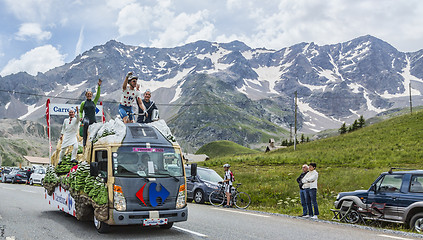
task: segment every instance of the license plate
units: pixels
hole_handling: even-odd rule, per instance
[[[168,223],[168,219],[166,218],[158,218],[156,219],[144,219],[143,222],[143,226],[148,226],[163,225]]]

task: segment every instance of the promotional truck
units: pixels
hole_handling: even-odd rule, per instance
[[[45,193],[45,198],[50,205],[75,217],[79,220],[93,220],[97,231],[101,233],[109,231],[111,225],[138,225],[147,226],[158,225],[162,228],[171,228],[174,222],[186,221],[188,214],[186,202],[186,179],[181,149],[163,120],[147,124],[132,123],[125,124],[119,119],[103,123],[95,123],[89,127],[89,138],[82,154],[78,154],[78,163],[71,162],[68,155],[58,164],[58,150],[52,158],[52,166],[48,168],[44,181]]]

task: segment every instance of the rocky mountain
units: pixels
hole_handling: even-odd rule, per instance
[[[57,103],[72,102],[76,103],[82,101],[85,88],[94,88],[99,77],[103,80],[101,99],[104,103],[109,117],[117,116],[117,102],[120,98],[121,85],[126,72],[133,71],[141,80],[141,90],[150,89],[154,92],[152,99],[159,105],[161,117],[167,120],[172,130],[186,149],[193,151],[205,143],[216,140],[230,140],[245,146],[265,142],[271,137],[278,138],[289,135],[290,126],[294,125],[294,93],[298,95],[298,124],[300,132],[311,133],[330,128],[337,128],[344,122],[350,123],[362,115],[367,118],[389,109],[408,106],[411,85],[413,105],[422,105],[423,77],[423,50],[412,53],[400,52],[384,41],[368,35],[339,44],[320,46],[313,43],[301,43],[278,50],[272,50],[261,48],[253,49],[241,42],[220,43],[200,41],[173,48],[148,48],[128,45],[112,40],[103,45],[94,47],[78,56],[71,62],[36,76],[21,73],[0,77],[0,118],[41,119],[45,111],[44,106],[47,96]]]

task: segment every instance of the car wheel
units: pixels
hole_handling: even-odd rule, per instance
[[[163,225],[159,225],[160,228],[164,229],[168,229],[172,228],[173,224],[173,222],[169,223]]]
[[[31,178],[29,182],[31,186],[32,184],[33,186],[33,179]]]
[[[15,182],[15,178],[12,178],[12,179],[11,183],[14,184]]]
[[[107,224],[101,221],[97,220],[95,216],[94,217],[94,224],[96,228],[99,233],[106,233],[110,231],[110,226]]]
[[[194,199],[195,203],[199,204],[204,203],[205,199],[204,200],[204,195],[203,191],[199,189],[200,190],[196,190],[194,194]]]
[[[423,231],[423,213],[417,213],[419,214],[415,214],[411,219],[410,223],[410,227],[411,229],[416,231],[420,233],[422,233]]]

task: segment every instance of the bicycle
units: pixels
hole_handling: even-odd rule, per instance
[[[232,192],[230,201],[238,208],[242,209],[246,209],[251,203],[251,199],[249,195],[247,193],[238,191],[239,186],[243,184],[237,183],[236,187],[232,187]],[[219,183],[220,187],[209,195],[209,202],[214,206],[220,206],[224,204],[225,203],[226,205],[226,200],[225,187],[220,181]]]

